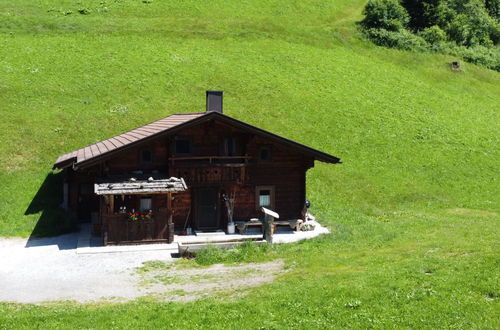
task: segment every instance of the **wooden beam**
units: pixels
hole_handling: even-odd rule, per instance
[[[109,195],[109,203],[108,214],[113,214],[114,212],[114,195]]]
[[[168,192],[170,193],[167,193],[167,210],[170,212],[172,212],[172,193]]]

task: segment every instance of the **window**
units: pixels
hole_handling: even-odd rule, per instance
[[[150,149],[142,149],[140,153],[140,159],[141,163],[152,163],[152,153]]]
[[[114,195],[114,208],[113,212],[116,213],[123,213],[132,211],[133,209],[137,210],[137,195]]]
[[[227,137],[229,138],[225,138],[223,144],[223,155],[228,156],[235,156],[237,152],[236,149],[236,139],[233,137]]]
[[[274,209],[274,186],[257,186],[256,189],[256,208],[259,209],[262,207],[265,207],[270,209]]]
[[[259,150],[259,160],[262,161],[270,161],[271,159],[271,151],[270,147],[261,147]]]
[[[271,205],[271,195],[270,190],[260,190],[259,193],[259,206],[270,207]]]
[[[140,202],[140,211],[142,212],[152,210],[152,200],[151,196],[146,195],[146,196],[141,197]]]
[[[180,156],[184,156],[191,155],[192,153],[192,147],[191,138],[187,137],[177,137],[175,138],[174,147],[174,151],[175,155]]]

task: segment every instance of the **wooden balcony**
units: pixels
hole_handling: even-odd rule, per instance
[[[240,184],[245,182],[246,178],[246,165],[250,157],[248,156],[197,156],[193,157],[173,157],[169,158],[170,163],[169,172],[169,176],[174,177],[183,178],[189,186],[193,184],[220,183],[233,183]]]
[[[174,167],[179,166],[207,165],[214,165],[237,164],[246,164],[252,157],[245,155],[239,156],[200,156],[178,157],[173,156],[169,158],[170,166]]]
[[[245,164],[226,164],[224,165],[201,166],[197,167],[177,167],[169,169],[169,175],[172,176],[184,179],[188,186],[197,183],[235,183],[240,184],[245,182],[246,168]]]

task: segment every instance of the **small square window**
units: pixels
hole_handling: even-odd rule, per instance
[[[152,153],[150,149],[143,149],[140,154],[141,162],[142,163],[152,163]]]
[[[268,147],[261,147],[259,150],[259,160],[262,161],[270,161],[271,159],[271,149]]]
[[[259,192],[259,206],[270,207],[271,205],[271,199],[270,190],[262,190],[260,191]]]
[[[235,156],[237,153],[237,146],[236,139],[233,137],[228,137],[223,140],[223,155],[228,156]]]
[[[274,187],[272,186],[257,186],[256,189],[256,209],[260,209],[261,207],[265,207],[269,209],[273,209],[274,207]]]
[[[177,137],[174,144],[174,149],[175,155],[190,155],[192,152],[192,146],[191,139],[189,138]]]
[[[141,197],[140,202],[140,210],[141,212],[148,211],[152,209],[152,200],[151,196],[143,196],[145,197]]]

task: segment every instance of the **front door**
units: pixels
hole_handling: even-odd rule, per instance
[[[99,210],[99,196],[94,193],[94,184],[89,184],[83,183],[79,185],[78,207],[77,210],[78,217],[80,222],[88,222],[92,219],[92,214],[98,214]]]
[[[196,202],[196,221],[198,229],[205,230],[218,229],[219,225],[218,208],[218,190],[215,188],[200,188],[196,190],[195,204]]]

